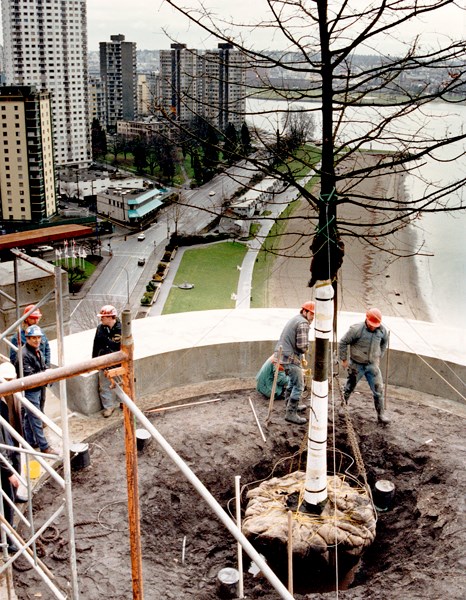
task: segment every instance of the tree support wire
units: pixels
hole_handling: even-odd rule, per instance
[[[146,428],[162,449],[201,496],[216,515],[257,565],[273,587],[284,600],[293,600],[293,597],[264,560],[216,500],[193,472],[148,419],[117,383],[115,390],[118,397],[125,406],[137,419],[142,426]]]

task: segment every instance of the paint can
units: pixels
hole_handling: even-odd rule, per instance
[[[373,492],[373,498],[376,509],[380,511],[385,511],[391,508],[393,501],[395,493],[395,485],[391,481],[387,480],[378,480],[375,484]]]
[[[41,471],[41,466],[40,464],[37,460],[31,459],[29,461],[29,478],[32,479],[36,479],[40,477]]]
[[[225,599],[237,598],[238,594],[238,590],[239,574],[238,570],[234,568],[227,567],[222,569],[218,572],[217,579],[217,591],[218,597]]]
[[[147,444],[149,443],[151,436],[151,434],[145,429],[141,428],[136,430],[136,439],[137,449],[138,451],[142,451]]]
[[[70,445],[70,458],[71,466],[72,470],[77,471],[81,470],[89,466],[90,464],[89,445],[86,443],[78,443]]]

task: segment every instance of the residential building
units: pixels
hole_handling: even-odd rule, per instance
[[[148,185],[145,181],[142,188],[138,185],[130,186],[125,181],[119,186],[113,186],[109,188],[103,193],[97,193],[97,212],[100,216],[109,218],[115,221],[131,225],[135,225],[153,221],[161,208],[173,193],[172,189],[156,188],[152,183]]]
[[[239,128],[244,121],[245,109],[245,64],[244,55],[230,44],[220,43],[217,49],[203,52],[187,48],[185,44],[171,44],[171,50],[160,50],[160,77],[162,113],[183,123],[187,123],[197,116],[205,117],[222,132],[230,122]]]
[[[161,111],[164,116],[183,123],[187,123],[200,113],[197,88],[198,82],[198,52],[187,48],[185,44],[179,44],[173,43],[170,50],[160,50],[160,59]]]
[[[52,130],[52,113],[50,93],[46,91],[38,91],[32,86],[9,86],[0,88],[0,163],[2,167],[0,171],[0,191],[1,213],[3,221],[40,224],[50,219],[56,212],[56,193]]]
[[[157,133],[161,132],[163,129],[164,123],[161,121],[154,118],[149,118],[139,121],[117,121],[117,133],[127,138],[140,138],[148,140],[152,138]]]
[[[90,162],[90,131],[88,115],[87,66],[87,37],[86,0],[70,0],[66,2],[62,0],[30,0],[26,1],[10,0],[2,0],[2,12],[6,84],[20,86],[35,85],[39,91],[46,90],[51,93],[53,123],[55,160],[57,165],[71,165],[84,166]]]
[[[100,77],[100,76],[89,75],[89,115],[91,124],[94,118],[98,119],[101,125],[105,128],[106,124],[106,108],[104,86]]]
[[[138,113],[140,117],[150,116],[154,116],[156,112],[156,108],[159,95],[159,78],[158,73],[153,72],[149,73],[144,73],[138,74],[137,80],[138,82]]]
[[[107,130],[112,132],[116,131],[116,124],[118,120],[134,120],[137,115],[137,76],[136,43],[125,41],[125,35],[111,35],[111,42],[100,42],[100,73],[104,88],[106,111],[106,124]]]

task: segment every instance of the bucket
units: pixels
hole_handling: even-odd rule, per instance
[[[29,460],[29,475],[30,479],[36,479],[40,477],[41,471],[41,467],[40,463],[36,460],[31,459],[33,460]]]
[[[151,434],[145,429],[141,428],[136,430],[136,437],[137,449],[138,451],[142,451],[146,445],[147,444],[148,444],[151,437]]]
[[[89,466],[90,464],[89,445],[86,443],[78,443],[70,445],[70,458],[71,466],[72,470],[78,471],[83,469]]]
[[[237,598],[238,592],[239,573],[237,569],[228,567],[222,569],[218,572],[217,579],[217,592],[219,597],[224,599]]]
[[[387,480],[380,480],[375,483],[373,496],[375,507],[380,511],[385,511],[391,508],[395,493],[395,485],[391,481]]]

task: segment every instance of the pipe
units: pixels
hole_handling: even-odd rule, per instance
[[[240,600],[244,598],[244,586],[243,567],[243,563],[242,548],[240,542],[237,543],[238,561],[239,583],[239,587],[238,591]],[[241,476],[235,476],[235,494],[236,516],[236,525],[241,532],[241,517],[240,480]]]
[[[238,528],[232,520],[194,473],[174,450],[144,414],[124,392],[118,384],[116,384],[115,391],[120,400],[130,409],[141,425],[147,429],[163,450],[192,485],[213,511],[219,519],[242,546],[249,556],[257,565],[273,587],[284,600],[294,600],[293,597],[261,556]]]
[[[128,358],[124,352],[120,351],[112,353],[70,365],[47,370],[40,373],[17,379],[4,383],[0,383],[0,396],[16,392],[43,386],[63,379],[69,378],[96,370],[100,370],[126,362]]]

